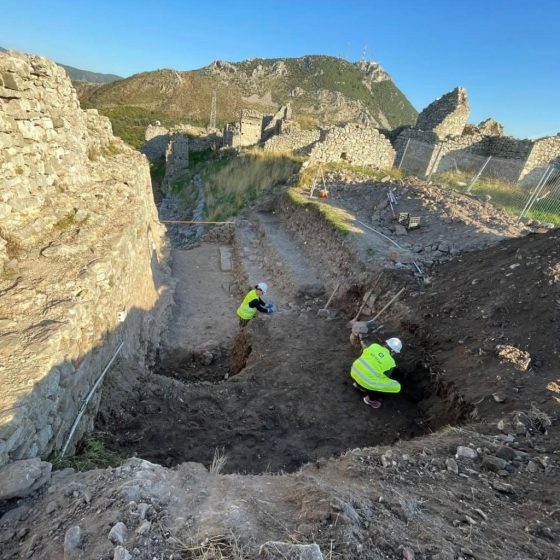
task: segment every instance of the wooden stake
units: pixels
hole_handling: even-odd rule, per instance
[[[356,315],[352,320],[353,321],[354,321],[358,320],[359,316],[361,313],[371,295],[381,279],[382,273],[380,272],[375,280],[373,285],[371,289],[367,291],[365,295],[364,296],[363,301]]]
[[[367,324],[373,323],[382,314],[401,294],[405,289],[406,288],[401,288],[401,290],[383,307],[381,311],[376,314],[371,320],[367,321]]]
[[[322,308],[326,310],[330,304],[335,294],[339,288],[340,287],[340,283],[338,283],[335,288],[327,302],[324,308]]]

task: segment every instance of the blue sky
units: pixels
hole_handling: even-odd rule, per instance
[[[418,110],[459,84],[467,88],[472,109],[470,122],[478,122],[491,116],[503,123],[508,134],[523,137],[537,137],[560,132],[560,44],[559,40],[560,0],[388,0],[256,1],[123,0],[84,2],[56,0],[0,0],[0,46],[44,55],[57,61],[83,69],[126,76],[142,71],[164,68],[187,70],[202,67],[217,59],[236,61],[254,57],[296,57],[308,54],[325,54],[358,60],[367,44],[367,58],[379,61]]]

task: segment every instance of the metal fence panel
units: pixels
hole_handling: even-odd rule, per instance
[[[536,167],[527,172],[525,159],[501,158],[479,153],[459,146],[452,151],[446,143],[427,143],[412,139],[407,139],[399,147],[398,166],[403,172],[412,174],[448,188],[470,193],[489,196],[492,203],[507,212],[520,218],[534,219],[560,225],[560,167],[546,166]]]

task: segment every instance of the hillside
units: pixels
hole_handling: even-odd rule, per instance
[[[92,72],[92,71],[83,70],[66,65],[57,63],[65,69],[71,80],[76,81],[83,81],[96,84],[101,84],[110,83],[123,78],[117,75]]]
[[[237,63],[217,61],[202,69],[190,71],[160,70],[138,74],[120,81],[96,87],[76,85],[83,108],[96,108],[111,118],[116,132],[130,143],[137,144],[139,129],[156,119],[168,125],[183,121],[204,126],[208,124],[212,92],[217,92],[217,119],[219,126],[234,119],[241,108],[255,109],[264,113],[274,112],[280,105],[291,102],[297,119],[306,127],[342,123],[352,121],[366,121],[383,128],[391,128],[415,122],[417,113],[408,100],[378,64],[371,62],[352,63],[342,59],[326,56],[308,56],[294,59],[253,59]]]

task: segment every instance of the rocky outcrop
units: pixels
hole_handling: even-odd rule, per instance
[[[61,448],[88,392],[119,348],[121,359],[143,360],[157,344],[157,334],[169,297],[164,231],[157,218],[146,159],[113,136],[109,120],[93,110],[82,111],[75,92],[63,69],[43,57],[0,53],[0,279],[0,466],[10,461],[46,455]],[[75,440],[91,425],[99,396],[94,395],[77,430]]]

